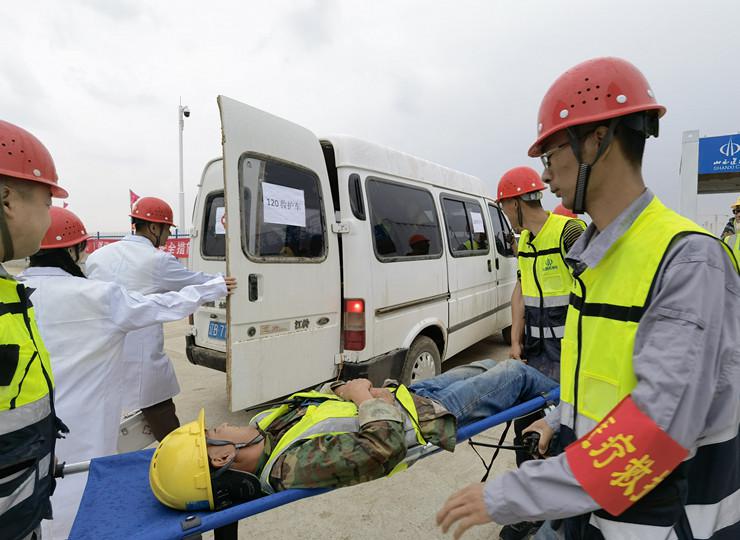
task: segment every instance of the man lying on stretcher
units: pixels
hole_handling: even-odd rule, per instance
[[[457,425],[470,424],[551,390],[558,384],[522,362],[483,360],[416,383],[408,387],[392,385],[376,389],[367,378],[335,383],[322,392],[303,392],[295,394],[279,406],[256,415],[248,426],[222,425],[206,430],[203,409],[198,419],[172,432],[158,446],[150,465],[150,484],[155,495],[163,504],[178,509],[218,509],[271,492],[295,488],[342,487],[379,478],[401,469],[408,448],[429,443],[449,451],[455,450]]]

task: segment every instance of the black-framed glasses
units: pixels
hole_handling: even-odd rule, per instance
[[[569,142],[565,142],[551,149],[539,156],[542,163],[545,169],[549,169],[551,165],[551,156],[561,149],[569,145]]]

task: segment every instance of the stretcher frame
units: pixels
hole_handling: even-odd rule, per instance
[[[312,489],[288,489],[218,511],[203,513],[181,512],[172,518],[179,520],[181,534],[174,536],[161,536],[162,540],[200,540],[203,532],[214,530],[215,540],[238,540],[238,522],[247,518],[305,498],[316,496],[331,491],[332,488],[314,488]],[[549,392],[484,419],[461,427],[457,433],[457,444],[465,441],[491,428],[544,408],[558,401],[559,397],[559,387]],[[441,451],[439,447],[429,444],[410,449],[403,461],[409,466],[421,459]],[[86,462],[64,465],[64,474],[86,471],[96,460]],[[74,527],[69,540],[76,540],[82,537],[75,535]]]

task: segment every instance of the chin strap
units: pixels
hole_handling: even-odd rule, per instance
[[[586,207],[585,207],[588,184],[593,165],[597,162],[611,142],[612,142],[615,130],[621,119],[621,116],[610,120],[607,133],[601,143],[593,160],[590,164],[583,162],[582,157],[582,148],[581,141],[574,128],[567,128],[570,145],[579,163],[576,187],[572,211],[577,214],[582,214],[586,212]]]
[[[521,201],[517,200],[517,214],[518,226],[520,230],[524,230],[523,219],[523,214],[521,208]]]
[[[14,250],[13,241],[5,218],[4,203],[4,198],[2,194],[2,186],[0,186],[0,236],[2,240],[3,252],[2,262],[12,260],[14,256]]]

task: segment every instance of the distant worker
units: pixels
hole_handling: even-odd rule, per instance
[[[103,247],[92,253],[85,264],[90,278],[117,283],[129,291],[147,294],[178,291],[187,286],[204,284],[216,278],[216,275],[189,271],[174,256],[159,249],[164,246],[170,234],[170,227],[174,226],[172,208],[164,201],[154,197],[142,197],[133,206],[130,215],[135,232],[116,242]],[[172,363],[164,351],[163,327],[160,323],[128,334],[126,338],[124,353],[125,361],[123,387],[127,393],[123,403],[124,412],[141,409],[155,437],[160,441],[168,433],[179,426],[172,397],[179,393],[179,387]],[[236,280],[228,276],[225,280],[230,289],[235,288]]]
[[[573,284],[571,270],[565,261],[566,254],[584,231],[586,225],[580,220],[545,211],[541,205],[542,191],[546,188],[538,172],[528,167],[515,167],[502,176],[497,189],[498,202],[516,232],[520,235],[517,252],[518,278],[511,299],[512,325],[510,357],[524,361],[554,381],[553,386],[560,380],[560,343],[564,333],[569,294]],[[528,521],[505,526],[500,533],[501,540],[518,540],[537,530],[542,523]],[[514,421],[515,436],[521,440],[523,430],[544,414],[539,412]],[[517,461],[520,465],[530,457],[518,452]]]
[[[546,188],[537,171],[528,167],[517,167],[508,171],[502,176],[497,189],[498,202],[516,233],[520,235],[518,246],[519,279],[512,294],[512,340],[510,356],[516,359],[525,359],[529,364],[557,382],[560,375],[560,341],[563,336],[566,313],[573,281],[571,270],[565,262],[566,254],[584,231],[586,225],[581,221],[545,211],[541,205],[542,191]]]
[[[667,208],[645,185],[641,168],[646,138],[658,135],[659,119],[665,112],[643,74],[631,62],[606,56],[582,62],[564,72],[547,91],[539,108],[537,137],[528,155],[541,158],[546,168],[543,177],[569,210],[590,215],[592,223],[566,256],[575,278],[562,342],[560,404],[554,412],[527,429],[539,432],[541,452],[556,432],[565,453],[542,460],[530,461],[485,483],[468,486],[451,497],[436,517],[445,532],[457,521],[456,538],[472,525],[493,520],[503,524],[529,520],[549,520],[537,534],[551,533],[570,540],[595,539],[676,540],[740,538],[740,436],[738,432],[740,420],[740,277],[734,256],[723,242],[686,218]]]
[[[731,206],[731,211],[734,215],[729,219],[722,232],[721,237],[723,239],[730,235],[736,234],[740,228],[740,197],[738,197],[736,202]]]
[[[59,431],[66,432],[66,428],[56,415],[54,400],[54,380],[49,356],[36,325],[34,310],[28,297],[29,291],[19,283],[0,264],[0,330],[3,334],[0,350],[0,535],[4,540],[40,539],[40,521],[52,517],[50,497],[54,490],[55,445]],[[26,258],[36,252],[50,223],[49,210],[51,197],[66,198],[68,193],[58,185],[58,177],[52,157],[44,145],[29,132],[11,123],[0,120],[0,261]]]
[[[731,248],[737,260],[740,261],[740,198],[739,196],[736,202],[732,207],[732,210],[735,216],[733,222],[734,227],[730,234],[724,236],[724,240]]]
[[[177,320],[193,312],[203,302],[215,300],[228,294],[223,278],[218,277],[202,285],[185,287],[181,291],[144,296],[137,293],[130,293],[117,284],[87,279],[80,268],[86,257],[85,248],[89,235],[80,219],[71,211],[58,207],[51,207],[51,224],[41,244],[41,250],[30,257],[30,267],[19,276],[19,280],[29,288],[37,318],[39,330],[49,351],[56,382],[56,410],[69,426],[70,436],[58,442],[58,450],[67,462],[78,462],[116,453],[123,391],[120,383],[123,373],[121,356],[127,332],[155,324]],[[43,538],[63,540],[68,537],[84,490],[87,474],[82,473],[59,480],[52,500],[54,520],[42,522]]]
[[[579,217],[575,213],[568,209],[564,207],[562,203],[559,203],[553,210],[553,214],[564,216],[572,219],[576,219]]]

